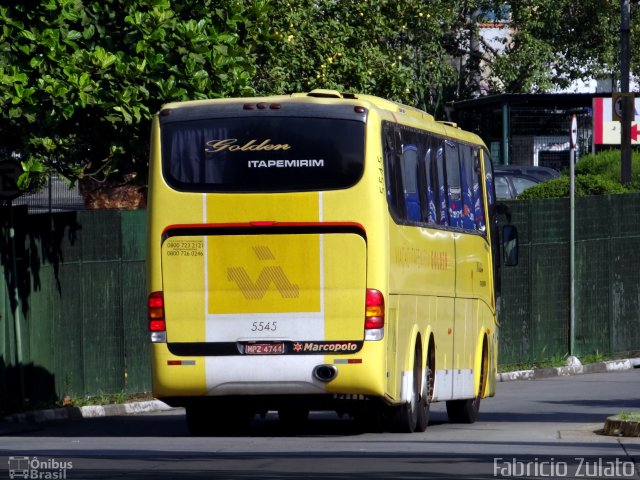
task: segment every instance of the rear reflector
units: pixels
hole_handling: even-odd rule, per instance
[[[196,364],[196,360],[168,360],[167,363],[168,366],[192,366]]]
[[[333,363],[336,364],[360,364],[362,363],[362,359],[358,359],[334,359]]]
[[[384,297],[380,291],[373,289],[367,289],[366,292],[365,321],[365,330],[374,329],[382,329],[384,326],[384,314],[385,310],[384,303]]]

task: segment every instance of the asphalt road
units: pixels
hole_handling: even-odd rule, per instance
[[[87,419],[43,424],[33,430],[0,437],[0,478],[47,478],[86,479],[292,479],[296,478],[327,479],[367,478],[372,479],[473,478],[640,478],[640,438],[607,437],[596,434],[607,416],[626,411],[640,410],[640,368],[628,371],[499,383],[497,397],[483,400],[479,421],[472,425],[452,425],[447,422],[444,404],[433,404],[430,424],[426,432],[413,434],[362,433],[352,421],[325,413],[313,413],[307,425],[294,435],[283,430],[274,414],[254,421],[247,436],[194,438],[188,435],[182,410],[128,416]]]

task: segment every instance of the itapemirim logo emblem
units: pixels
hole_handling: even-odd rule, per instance
[[[258,300],[263,298],[268,290],[270,285],[273,283],[280,294],[283,298],[298,298],[299,294],[299,286],[291,283],[281,266],[265,266],[259,274],[255,282],[250,278],[246,270],[242,267],[231,267],[227,269],[227,277],[229,281],[235,282],[245,298],[249,300]],[[268,246],[254,246],[252,249],[257,258],[261,261],[275,260],[275,256]]]
[[[8,459],[9,479],[34,479],[43,480],[47,479],[56,480],[62,480],[67,479],[67,471],[72,469],[73,465],[71,461],[61,461],[53,458],[41,459],[37,457],[19,456],[10,456]]]

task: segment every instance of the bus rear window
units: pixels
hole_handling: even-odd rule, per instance
[[[362,176],[364,164],[365,125],[363,121],[327,118],[268,116],[259,117],[217,118],[188,120],[163,123],[161,128],[163,173],[166,180],[173,188],[183,191],[214,192],[272,192],[321,190],[346,188],[355,184]]]

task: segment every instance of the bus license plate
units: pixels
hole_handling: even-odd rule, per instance
[[[256,343],[254,344],[246,344],[244,350],[245,354],[284,354],[284,343]]]

